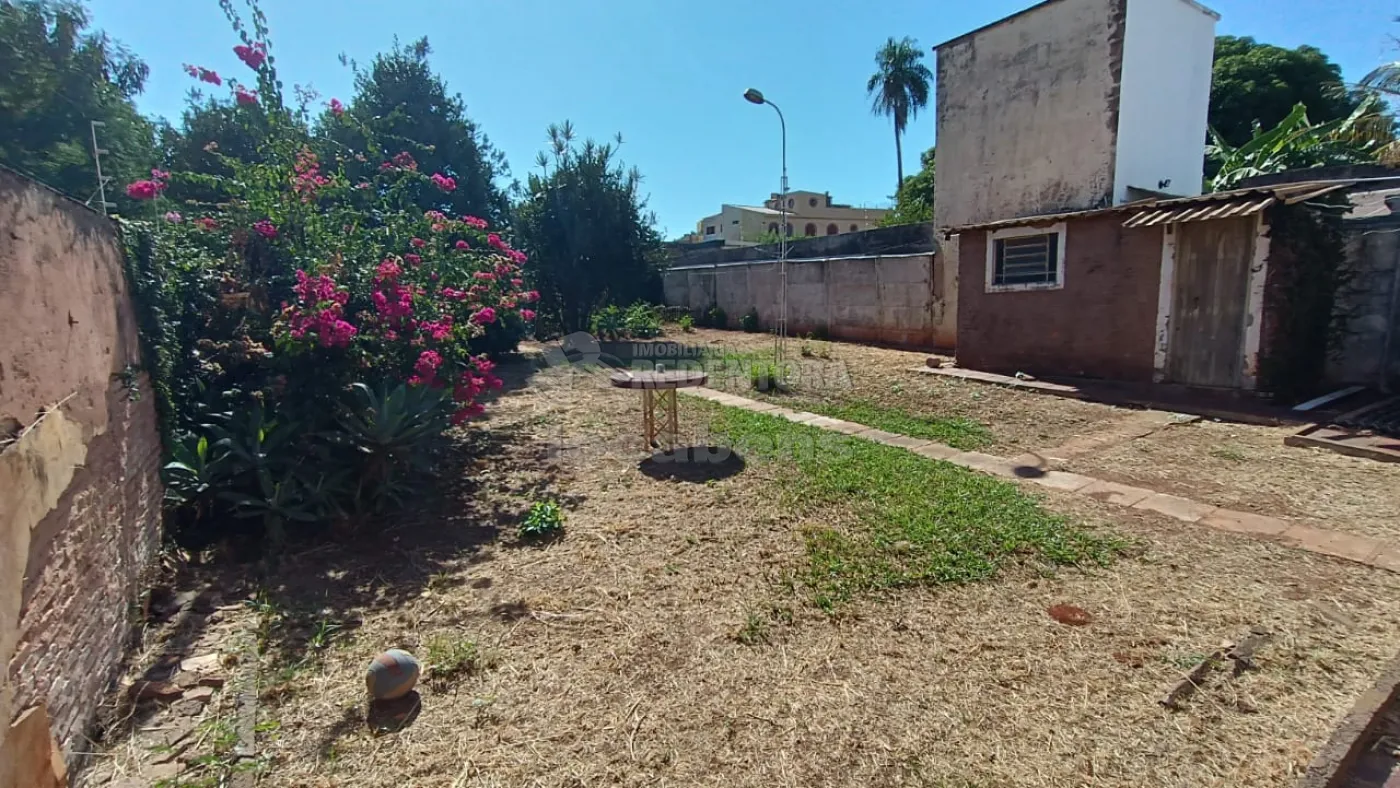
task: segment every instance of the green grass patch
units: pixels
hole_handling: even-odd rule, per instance
[[[914,415],[901,410],[860,401],[837,403],[813,402],[804,404],[804,409],[826,416],[853,422],[885,431],[916,438],[935,441],[965,451],[975,450],[992,445],[995,441],[991,430],[979,422],[965,417],[929,418]]]
[[[750,460],[766,459],[789,463],[795,472],[782,482],[784,504],[805,512],[850,513],[841,527],[815,527],[805,533],[807,563],[797,574],[819,607],[830,611],[859,595],[908,587],[980,581],[994,578],[1005,566],[1029,562],[1045,567],[1108,563],[1121,543],[1093,534],[1046,510],[1012,483],[889,446],[838,435],[766,415],[715,406],[710,429]]]

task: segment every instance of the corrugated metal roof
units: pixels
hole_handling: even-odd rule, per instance
[[[1056,223],[1070,219],[1121,213],[1133,214],[1123,223],[1126,228],[1246,216],[1260,212],[1276,203],[1297,204],[1352,185],[1355,181],[1343,181],[1315,181],[1264,186],[1205,194],[1194,197],[1141,200],[1107,208],[1030,216],[962,226],[949,230],[947,234],[977,230],[991,230],[1014,227]]]

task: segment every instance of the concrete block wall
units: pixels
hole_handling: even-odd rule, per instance
[[[1354,221],[1345,223],[1347,261],[1349,280],[1337,295],[1336,311],[1344,316],[1345,334],[1328,364],[1327,375],[1332,382],[1379,385],[1385,381],[1400,381],[1400,302],[1400,238],[1400,222],[1388,218],[1378,221]]]
[[[796,260],[787,263],[788,330],[790,334],[824,334],[834,339],[873,342],[920,349],[945,349],[953,345],[954,327],[938,323],[934,302],[935,254],[923,253]],[[760,261],[672,268],[664,274],[664,291],[667,305],[686,307],[698,313],[717,305],[724,310],[733,329],[741,316],[753,309],[765,330],[775,324],[780,310],[780,274],[776,261]]]
[[[29,707],[46,705],[52,734],[72,765],[77,754],[89,750],[84,736],[123,656],[142,580],[158,546],[162,491],[159,476],[161,447],[150,383],[137,371],[141,362],[134,310],[127,289],[115,226],[109,219],[13,172],[0,169],[0,342],[0,666],[0,761],[32,755],[7,750],[9,726]]]

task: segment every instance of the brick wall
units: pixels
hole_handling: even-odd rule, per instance
[[[987,293],[985,286],[987,232],[969,231],[960,235],[957,356],[960,366],[1007,373],[1019,371],[1037,375],[1078,376],[1137,381],[1151,381],[1162,247],[1162,228],[1123,228],[1121,214],[1070,220],[1066,226],[1065,287],[1057,290]]]
[[[152,393],[144,376],[133,374],[140,360],[133,310],[126,287],[114,225],[104,217],[12,172],[0,170],[0,309],[0,488],[0,629],[0,659],[6,667],[0,687],[0,759],[19,756],[4,749],[9,724],[30,706],[46,704],[52,733],[69,758],[88,749],[83,737],[112,679],[124,649],[141,580],[158,544],[162,490],[159,479],[161,452]]]

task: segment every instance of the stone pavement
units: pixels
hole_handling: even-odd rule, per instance
[[[1277,542],[1298,549],[1340,558],[1394,572],[1400,573],[1400,548],[1377,539],[1310,526],[1275,517],[1234,510],[1144,488],[1120,484],[1070,472],[1041,469],[1028,464],[1024,456],[1008,459],[972,451],[961,451],[936,442],[899,435],[855,423],[794,410],[704,387],[681,390],[686,394],[729,406],[785,418],[791,421],[909,450],[922,456],[945,461],[989,474],[1022,481],[1065,492],[1089,496],[1122,507],[1153,511],[1184,522]]]

